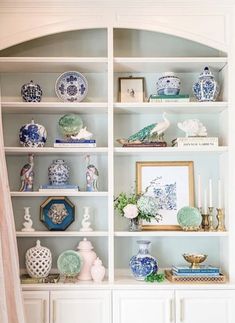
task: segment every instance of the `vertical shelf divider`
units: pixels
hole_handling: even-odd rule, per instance
[[[107,30],[108,32],[107,36],[108,50],[108,79],[107,77],[108,83],[108,118],[108,230],[109,234],[108,241],[108,258],[109,278],[109,282],[113,283],[114,279],[114,212],[113,208],[114,184],[114,177],[113,170],[114,166],[113,143],[113,28],[109,26]]]

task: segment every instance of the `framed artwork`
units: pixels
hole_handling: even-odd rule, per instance
[[[69,225],[75,220],[75,207],[73,203],[66,197],[50,197],[47,199],[41,204],[40,209],[40,219],[48,229],[48,230],[55,231],[62,231],[66,230]]]
[[[193,161],[174,161],[172,162],[136,162],[136,175],[137,193],[143,193],[147,195],[154,196],[158,200],[159,212],[162,216],[162,219],[159,223],[153,220],[151,223],[145,222],[143,224],[143,230],[181,230],[181,228],[178,224],[177,219],[177,213],[179,209],[185,206],[194,206],[194,182]]]
[[[121,77],[123,78],[119,78],[119,101],[122,102],[144,102],[144,78],[142,77]]]

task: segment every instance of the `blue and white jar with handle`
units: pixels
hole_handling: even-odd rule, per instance
[[[129,264],[132,273],[136,279],[137,280],[143,281],[146,277],[153,273],[156,273],[158,270],[158,264],[156,258],[153,257],[149,252],[149,247],[151,242],[147,240],[138,240],[137,242],[139,246],[139,251],[137,255],[132,257]]]
[[[202,102],[211,101],[215,101],[219,93],[220,88],[209,68],[209,67],[206,66],[203,71],[200,75],[198,81],[194,84],[192,89],[194,94],[198,101]]]

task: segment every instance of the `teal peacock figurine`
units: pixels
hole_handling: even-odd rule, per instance
[[[163,136],[166,129],[170,126],[170,122],[169,121],[166,117],[166,113],[164,112],[162,117],[163,121],[156,123],[151,124],[143,128],[136,133],[132,135],[126,139],[117,139],[118,142],[122,144],[135,143],[143,143],[158,142],[163,141]]]

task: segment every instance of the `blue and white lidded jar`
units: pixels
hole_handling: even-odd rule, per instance
[[[157,94],[160,95],[178,95],[180,91],[180,87],[181,83],[179,77],[176,76],[175,73],[171,72],[166,72],[162,74],[162,75],[158,80],[156,84],[157,86]]]
[[[200,75],[198,81],[194,84],[192,89],[194,94],[198,101],[215,101],[219,93],[219,86],[209,68],[210,67],[205,67],[203,71]]]
[[[147,240],[139,240],[137,242],[139,246],[139,251],[137,255],[132,257],[130,260],[129,265],[132,272],[132,273],[136,279],[142,281],[148,276],[153,273],[156,273],[158,270],[158,264],[156,258],[150,255],[149,250],[149,246],[151,242]]]
[[[42,95],[42,91],[41,87],[37,84],[36,84],[31,80],[30,82],[23,85],[21,89],[21,95],[24,101],[29,102],[40,102],[41,100]]]
[[[45,145],[47,137],[47,132],[44,126],[36,123],[32,119],[31,123],[26,124],[20,128],[19,135],[20,144],[21,144],[25,147],[42,147]]]
[[[68,182],[70,174],[70,169],[69,167],[64,160],[59,159],[57,160],[53,160],[52,164],[49,166],[48,171],[48,176],[50,185],[64,185],[68,184]]]

